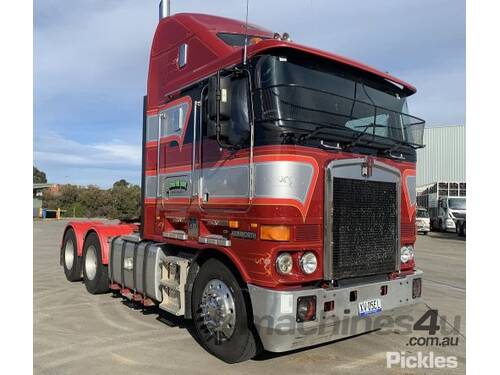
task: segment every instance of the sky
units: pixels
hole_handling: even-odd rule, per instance
[[[142,99],[145,93],[150,46],[158,20],[158,0],[38,0],[34,5],[34,165],[46,172],[49,182],[98,185],[105,188],[122,178],[140,184],[141,155]],[[426,120],[428,126],[465,125],[465,0],[250,0],[248,21],[280,33],[287,31],[295,42],[349,57],[390,73],[416,86],[418,91],[409,101],[410,113]],[[245,20],[246,0],[171,0],[172,13],[189,12],[204,13]]]

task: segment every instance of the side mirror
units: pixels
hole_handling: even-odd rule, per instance
[[[229,126],[229,121],[231,117],[231,77],[221,77],[219,73],[216,76],[210,77],[208,85],[208,91],[207,134],[209,138],[222,140],[226,140],[228,136]]]

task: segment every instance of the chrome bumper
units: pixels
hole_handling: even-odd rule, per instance
[[[255,326],[265,349],[272,352],[281,352],[310,346],[351,336],[376,329],[395,321],[394,317],[398,315],[406,315],[416,303],[420,303],[421,297],[412,299],[412,283],[413,279],[422,277],[423,272],[419,270],[404,278],[367,284],[362,284],[326,290],[321,288],[306,288],[281,291],[264,288],[248,284],[252,305]],[[297,322],[296,317],[297,298],[303,296],[316,296],[316,319],[308,322]],[[362,318],[358,316],[358,303],[367,300],[380,298],[382,306],[382,312],[371,316]],[[324,312],[324,303],[334,301],[334,311]],[[357,291],[357,301],[350,302],[350,291]],[[387,294],[381,296],[381,286],[387,286]]]

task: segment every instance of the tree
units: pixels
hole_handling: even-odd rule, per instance
[[[105,217],[109,215],[113,208],[110,190],[103,190],[96,186],[89,186],[86,188],[81,190],[79,197],[79,201],[84,208],[84,216],[89,217]]]
[[[139,219],[141,207],[141,188],[137,185],[131,184],[125,180],[121,179],[113,184],[113,188],[105,190],[95,186],[81,187],[74,185],[62,185],[58,191],[48,191],[43,195],[44,207],[51,209],[62,208],[67,216],[86,217],[107,217],[111,219],[117,219],[130,221],[134,221]]]
[[[47,183],[47,181],[46,174],[38,169],[34,166],[33,167],[33,183]]]
[[[114,183],[113,187],[110,191],[112,202],[112,209],[108,215],[109,218],[117,218],[121,220],[135,220],[139,218],[141,205],[140,206],[141,191],[140,187],[129,183],[125,180],[122,179]]]

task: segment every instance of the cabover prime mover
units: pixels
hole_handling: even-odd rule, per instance
[[[416,197],[415,192],[416,149],[422,146],[424,121],[407,113],[407,98],[417,92],[414,87],[392,76],[347,58],[290,42],[289,37],[234,20],[201,14],[167,14],[168,4],[161,3],[161,18],[152,42],[147,89],[144,104],[142,182],[142,216],[139,223],[110,225],[97,222],[70,222],[64,231],[60,257],[68,281],[83,280],[90,294],[113,290],[146,306],[156,305],[172,314],[192,320],[200,342],[211,353],[229,363],[247,360],[263,350],[281,352],[321,343],[377,328],[383,320],[374,318],[396,315],[412,308],[421,298],[422,272],[416,269],[414,258]],[[344,331],[337,326],[363,320]]]

